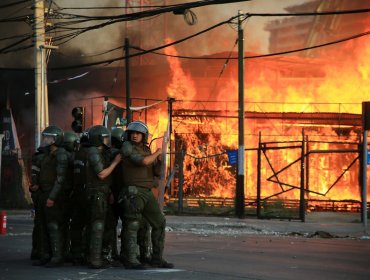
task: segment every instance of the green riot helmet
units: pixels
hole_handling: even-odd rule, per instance
[[[64,131],[64,142],[63,144],[67,151],[68,150],[69,152],[73,152],[76,148],[79,142],[79,138],[76,134],[76,133],[70,131],[66,131],[65,133]]]
[[[113,147],[120,149],[122,145],[123,139],[124,130],[122,128],[118,127],[113,127],[111,131],[111,143]]]
[[[42,133],[42,140],[41,147],[45,147],[50,146],[54,144],[57,146],[59,146],[63,145],[63,139],[64,133],[62,129],[56,126],[52,125],[45,128]]]
[[[143,134],[143,141],[145,145],[148,142],[149,132],[147,125],[143,122],[139,121],[134,121],[129,124],[128,124],[127,128],[125,132],[124,139],[127,140],[131,140],[130,137],[130,132],[134,132],[132,131],[138,132]]]
[[[110,144],[110,134],[109,130],[105,127],[101,125],[97,125],[92,127],[88,130],[88,141],[90,145],[98,147],[101,146],[109,146]]]

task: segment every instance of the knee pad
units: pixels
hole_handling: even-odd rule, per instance
[[[104,223],[101,221],[97,221],[95,222],[94,222],[92,226],[92,230],[95,232],[103,232],[104,230]]]
[[[128,231],[136,231],[136,232],[138,231],[140,227],[140,223],[139,220],[128,220],[126,223],[126,227]]]
[[[47,226],[48,230],[51,231],[58,231],[59,227],[57,223],[48,223]]]

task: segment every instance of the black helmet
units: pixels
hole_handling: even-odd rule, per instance
[[[125,140],[130,140],[130,132],[135,131],[135,132],[139,132],[143,134],[143,142],[146,143],[148,142],[149,131],[147,126],[144,122],[138,121],[134,121],[129,124],[128,125],[124,135]]]
[[[76,134],[76,133],[70,131],[66,131],[65,133],[64,131],[64,146],[67,150],[71,152],[74,151],[79,141],[79,137]]]
[[[45,147],[54,144],[57,146],[59,146],[63,145],[63,139],[64,134],[62,129],[56,126],[52,125],[45,128],[42,133],[42,139],[43,137],[42,143],[43,141],[42,146]]]
[[[122,128],[118,127],[113,127],[111,131],[111,142],[112,146],[117,147],[115,148],[120,148],[122,146],[124,130]]]
[[[90,128],[89,127],[88,134],[88,141],[90,145],[98,147],[99,146],[105,145],[107,146],[108,144],[104,142],[104,139],[107,138],[109,143],[110,138],[110,134],[109,130],[105,127],[101,125],[97,125]]]

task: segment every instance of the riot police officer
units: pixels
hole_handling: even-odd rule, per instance
[[[70,225],[71,253],[72,263],[75,265],[81,265],[86,263],[88,250],[87,247],[86,224],[87,226],[86,218],[88,215],[87,201],[86,186],[86,173],[85,169],[86,167],[87,153],[89,145],[88,143],[87,130],[81,136],[77,145],[74,157],[73,185],[71,197],[71,221]]]
[[[37,162],[34,162],[34,167],[39,169],[39,174],[36,176],[32,187],[34,191],[41,190],[38,205],[38,210],[40,221],[40,234],[39,238],[40,254],[40,259],[34,262],[33,265],[42,265],[47,264],[46,267],[53,267],[63,265],[63,255],[62,257],[63,243],[64,205],[65,201],[65,186],[69,164],[71,159],[70,154],[62,147],[63,143],[63,130],[56,126],[51,125],[43,130],[42,135],[42,142],[41,146],[43,151]]]
[[[31,259],[32,261],[41,259],[40,243],[39,241],[40,239],[40,233],[41,235],[40,229],[41,225],[40,224],[41,220],[40,219],[40,212],[39,214],[40,208],[39,203],[41,192],[39,185],[40,168],[41,162],[44,156],[44,149],[40,146],[32,156],[31,177],[31,184],[29,190],[31,194],[31,198],[33,203],[34,213],[33,220],[34,218],[34,225],[32,233],[32,242]]]
[[[110,134],[108,129],[103,126],[99,125],[91,127],[88,131],[88,140],[91,147],[88,148],[86,166],[86,176],[87,198],[89,213],[89,260],[91,268],[102,268],[104,264],[102,258],[102,247],[106,213],[109,199],[111,203],[113,198],[111,194],[110,186],[111,182],[111,173],[121,160],[120,154],[117,154],[113,161],[110,163],[110,154],[108,146],[110,141]]]
[[[124,227],[125,241],[125,254],[126,260],[125,267],[129,269],[142,269],[145,267],[138,261],[136,252],[138,231],[140,226],[140,222],[143,216],[148,221],[152,228],[151,236],[153,249],[152,258],[150,264],[154,267],[173,268],[173,264],[166,262],[163,258],[166,220],[151,189],[155,185],[154,181],[154,177],[159,175],[161,166],[160,157],[162,153],[161,148],[152,154],[147,144],[149,132],[145,123],[138,121],[134,121],[129,124],[125,132],[126,141],[122,144],[121,152],[122,156],[122,168],[123,188],[120,194],[120,198],[123,204],[123,213],[125,220]]]
[[[71,254],[71,218],[75,204],[77,204],[72,199],[72,195],[74,176],[74,167],[73,165],[74,161],[75,153],[78,147],[79,139],[76,133],[69,131],[64,131],[64,137],[63,146],[71,155],[71,160],[67,175],[65,187],[66,196],[65,211],[64,244],[64,259],[70,261],[72,257]]]
[[[109,205],[108,208],[106,218],[104,239],[103,248],[103,256],[105,261],[110,263],[115,266],[121,266],[120,258],[118,254],[117,241],[117,230],[118,220],[120,217],[122,222],[122,216],[120,216],[119,206],[117,202],[120,189],[121,185],[121,173],[120,163],[115,169],[112,174],[112,181],[111,188],[112,194],[114,198],[113,204]],[[120,153],[120,149],[122,145],[122,138],[124,131],[121,127],[114,127],[111,131],[111,159],[113,160],[116,155]],[[122,247],[124,243],[122,239],[122,233],[121,236],[121,253],[122,251]]]

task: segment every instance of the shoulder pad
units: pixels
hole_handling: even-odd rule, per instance
[[[88,149],[87,158],[89,163],[94,170],[96,174],[97,174],[104,169],[104,165],[102,161],[102,156],[98,149],[95,147],[91,147],[89,148]]]
[[[94,165],[96,163],[100,161],[101,157],[99,150],[95,147],[90,147],[89,149],[88,147],[87,155],[88,159],[90,162],[90,163]]]
[[[120,151],[122,155],[122,156],[126,157],[131,155],[133,151],[133,147],[130,141],[125,141],[122,145],[121,149],[120,150]]]
[[[56,155],[57,161],[60,162],[65,162],[69,161],[70,157],[70,153],[69,153],[63,148],[58,148]]]

